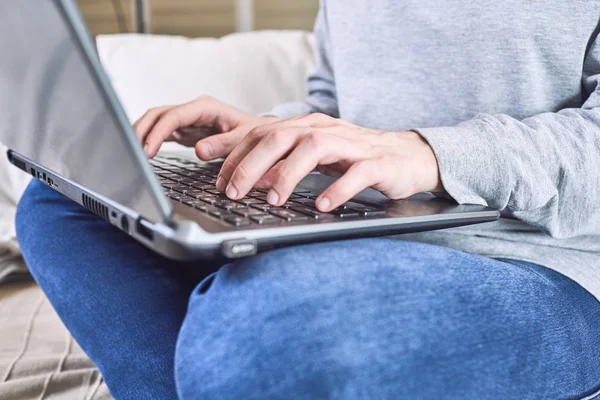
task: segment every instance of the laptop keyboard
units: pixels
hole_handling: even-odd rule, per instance
[[[192,161],[175,157],[165,157],[159,156],[149,161],[167,196],[173,200],[219,219],[230,225],[238,227],[246,227],[254,224],[261,225],[275,226],[288,223],[315,220],[323,220],[332,221],[358,217],[364,218],[382,216],[386,214],[385,209],[352,201],[347,203],[328,213],[322,213],[316,209],[315,202],[318,195],[314,194],[307,190],[297,189],[283,206],[278,207],[270,205],[266,199],[268,190],[256,189],[251,190],[246,197],[240,200],[233,201],[224,194],[216,190],[216,181],[219,170],[217,166],[197,163]]]

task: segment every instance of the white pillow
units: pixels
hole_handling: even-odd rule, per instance
[[[127,113],[132,121],[141,116],[148,108],[168,104],[177,104],[191,100],[203,94],[210,95],[248,112],[255,113],[266,112],[278,104],[305,98],[305,78],[314,68],[312,44],[312,34],[300,31],[259,31],[250,33],[234,34],[218,39],[207,38],[191,39],[183,37],[127,34],[121,35],[98,36],[97,42],[100,58]]]
[[[151,107],[187,102],[201,95],[209,95],[250,113],[269,112],[275,105],[306,98],[305,80],[307,75],[315,69],[313,33],[298,31],[257,31],[226,36],[220,39],[206,38],[191,39],[177,36],[143,35],[132,34],[97,36],[97,43],[99,56],[129,118],[133,123]],[[194,150],[174,143],[165,143],[161,150],[194,157]]]

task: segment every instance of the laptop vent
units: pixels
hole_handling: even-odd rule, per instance
[[[85,194],[82,194],[82,202],[85,208],[104,219],[109,221],[109,212],[108,207],[105,206],[98,201],[90,197]]]

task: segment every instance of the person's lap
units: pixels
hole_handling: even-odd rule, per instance
[[[163,259],[71,201],[36,182],[29,187],[19,207],[17,226],[23,253],[31,271],[78,342],[100,368],[115,398],[177,398],[176,385],[181,398],[342,398],[519,398],[581,398],[600,389],[600,303],[573,281],[543,267],[520,262],[504,262],[434,246],[383,239],[370,239],[301,246],[275,251],[224,266],[194,263],[177,263]]]

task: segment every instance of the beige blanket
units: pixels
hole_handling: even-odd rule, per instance
[[[41,291],[32,280],[0,285],[0,400],[31,399],[67,399],[72,400],[110,399],[111,397],[99,373],[87,356],[81,350],[67,331]]]

